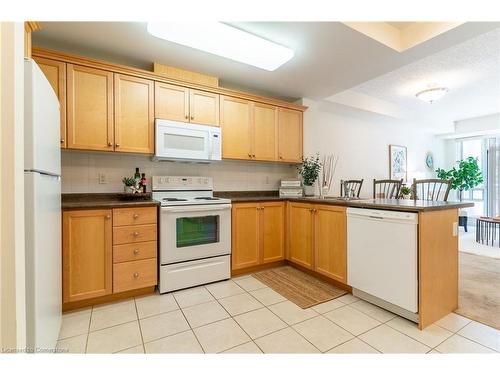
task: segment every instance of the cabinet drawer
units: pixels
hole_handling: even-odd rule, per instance
[[[157,284],[157,261],[156,257],[151,259],[147,259],[121,263],[115,264],[113,266],[113,292],[117,293],[129,290],[137,289],[149,286],[153,286]]]
[[[113,227],[113,245],[141,242],[150,241],[156,241],[157,237],[157,224],[149,224],[147,225],[140,225],[117,227]]]
[[[157,207],[139,207],[137,208],[121,208],[113,209],[113,226],[137,225],[146,224],[155,224],[157,221]]]
[[[139,260],[144,259],[153,258],[157,256],[157,241],[151,241],[149,242],[143,242],[131,244],[126,244],[113,246],[113,263],[119,263],[123,262]]]

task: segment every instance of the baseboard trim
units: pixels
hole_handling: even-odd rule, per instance
[[[155,290],[155,285],[150,287],[142,288],[134,290],[118,293],[100,297],[78,301],[72,302],[63,303],[62,307],[62,311],[65,312],[85,307],[112,302],[119,300],[150,294],[153,294]]]
[[[279,267],[280,266],[284,266],[286,263],[285,259],[280,261],[272,262],[268,263],[241,269],[233,270],[231,270],[231,275],[232,277],[257,272],[271,268]]]

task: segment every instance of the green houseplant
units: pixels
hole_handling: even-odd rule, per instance
[[[407,186],[402,186],[400,191],[403,198],[404,199],[410,199],[411,197],[411,188]]]
[[[136,183],[137,185],[137,181],[135,178],[131,177],[123,177],[122,181],[125,186],[124,187],[124,192],[129,193],[135,193],[137,189]]]
[[[441,168],[436,169],[438,179],[439,178],[444,179],[453,179],[451,188],[459,191],[459,199],[462,200],[462,191],[467,191],[479,185],[483,182],[483,177],[480,168],[479,168],[477,159],[471,156],[457,162],[459,167],[454,167],[447,171]]]
[[[318,178],[321,168],[321,164],[319,154],[315,154],[317,155],[308,157],[302,159],[302,164],[298,167],[298,171],[301,176],[303,180],[304,190],[306,196],[314,195],[314,190],[313,186],[315,182]]]

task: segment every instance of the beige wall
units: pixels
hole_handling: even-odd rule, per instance
[[[304,154],[308,156],[317,153],[338,155],[339,159],[334,178],[334,183],[330,195],[340,195],[340,179],[365,179],[360,196],[367,197],[372,197],[373,179],[384,179],[389,178],[389,158],[388,147],[391,144],[407,146],[409,180],[414,176],[418,178],[431,178],[436,174],[425,166],[425,157],[428,150],[433,152],[436,166],[441,166],[444,161],[444,142],[433,135],[420,130],[417,124],[411,124],[403,122],[391,122],[383,121],[380,116],[375,116],[359,118],[326,110],[320,103],[304,98],[303,103],[309,107],[304,116]]]
[[[0,65],[1,73],[0,88],[1,104],[0,119],[1,123],[0,130],[1,169],[0,212],[1,221],[0,240],[0,324],[1,328],[0,347],[4,349],[25,348],[25,342],[25,279],[24,240],[24,195],[23,102],[23,79],[24,29],[22,23],[15,23],[5,22],[0,24]]]
[[[139,167],[141,172],[146,174],[148,180],[154,175],[188,175],[213,177],[215,191],[253,190],[274,190],[278,188],[280,179],[297,175],[295,166],[272,163],[243,161],[224,161],[208,164],[173,162],[154,162],[147,156],[88,152],[62,151],[62,193],[104,192],[119,192],[123,190],[123,185],[121,181],[124,176],[132,176],[135,171],[135,167]],[[100,173],[105,173],[108,183],[100,185],[98,177]]]

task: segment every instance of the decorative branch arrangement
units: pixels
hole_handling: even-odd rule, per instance
[[[334,175],[339,157],[333,154],[331,155],[327,155],[323,156],[322,168],[321,172],[320,183],[320,196],[323,196],[324,192],[329,192],[332,185]]]

